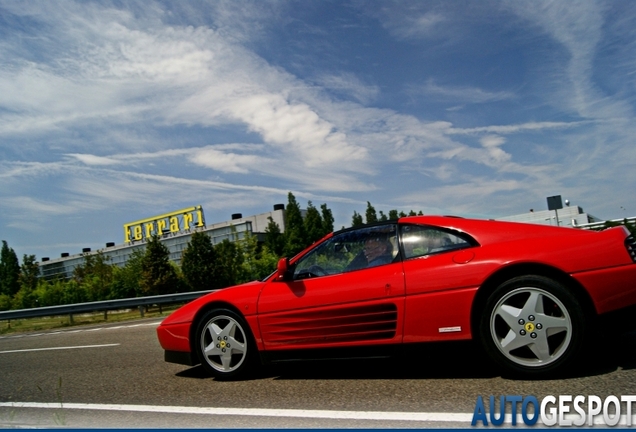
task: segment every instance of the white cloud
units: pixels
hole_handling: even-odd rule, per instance
[[[590,123],[587,121],[579,121],[575,122],[530,122],[521,124],[505,125],[495,125],[472,128],[457,128],[451,127],[445,132],[448,134],[474,134],[485,133],[510,134],[531,131],[537,131],[557,129],[563,129],[574,128]]]
[[[63,203],[55,202],[49,202],[25,196],[20,196],[18,197],[9,197],[4,199],[4,205],[8,209],[14,210],[19,209],[26,214],[30,214],[32,218],[44,215],[51,215],[55,216],[73,213],[76,210]]]
[[[385,27],[393,34],[400,39],[416,39],[433,37],[438,36],[440,27],[441,29],[446,21],[445,17],[442,13],[435,11],[423,11],[416,7],[412,7],[405,10],[401,8],[391,7],[395,5],[386,5],[383,9],[383,18]]]
[[[608,25],[605,20],[608,5],[597,1],[578,0],[570,2],[538,1],[531,4],[520,2],[508,2],[507,5],[521,17],[539,26],[547,34],[564,47],[568,53],[566,66],[554,73],[554,81],[548,84],[555,90],[547,94],[552,96],[551,102],[558,106],[564,106],[584,118],[603,119],[633,117],[634,113],[630,103],[610,96],[602,91],[595,82],[595,60],[604,35],[604,28]]]
[[[290,189],[299,197],[343,204],[342,212],[369,200],[426,210],[422,201],[443,213],[464,211],[500,214],[511,205],[556,189],[588,196],[628,195],[613,183],[618,166],[626,186],[634,183],[633,109],[634,76],[634,30],[606,14],[613,4],[579,3],[572,7],[559,3],[517,4],[458,5],[441,3],[397,2],[348,8],[347,14],[327,3],[314,6],[338,18],[328,23],[320,13],[308,20],[305,9],[292,2],[234,2],[190,3],[129,2],[124,5],[78,2],[14,3],[0,1],[7,28],[0,43],[0,171],[3,212],[29,208],[44,215],[74,214],[105,218],[105,211],[171,210],[178,204],[205,203],[207,210],[253,208],[283,201]],[[307,39],[297,29],[318,29]],[[404,95],[426,95],[421,103]],[[475,51],[471,68],[463,61]],[[298,66],[298,58],[310,59],[310,64]],[[606,69],[616,75],[607,80]]]
[[[250,172],[250,168],[262,164],[273,163],[273,161],[264,159],[254,155],[242,155],[234,153],[227,153],[211,148],[206,148],[197,151],[189,157],[190,161],[196,164],[223,172],[244,173]]]
[[[487,91],[477,87],[455,86],[442,86],[434,82],[434,79],[428,79],[426,84],[420,87],[413,87],[409,90],[413,93],[418,93],[426,95],[430,97],[437,97],[441,99],[464,103],[482,103],[493,102],[511,99],[515,97],[514,93],[505,91],[493,92]]]
[[[505,142],[505,138],[498,136],[489,135],[484,137],[480,139],[480,142],[484,148],[488,153],[489,158],[492,163],[496,165],[500,165],[505,163],[511,160],[511,155],[500,148]]]
[[[120,164],[120,161],[112,158],[93,155],[87,154],[68,154],[67,156],[74,158],[87,165],[104,166]]]
[[[337,94],[343,94],[351,97],[363,104],[367,104],[371,102],[377,97],[381,90],[375,85],[365,85],[358,77],[351,73],[341,73],[336,75],[332,74],[328,75],[324,74],[315,79],[315,80],[321,87],[334,92]]]

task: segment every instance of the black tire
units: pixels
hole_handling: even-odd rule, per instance
[[[241,316],[233,311],[226,309],[215,309],[206,313],[199,321],[195,335],[194,346],[202,365],[209,374],[220,380],[235,380],[247,378],[254,371],[258,354],[249,326]]]
[[[487,354],[507,371],[516,376],[547,378],[563,372],[582,350],[587,332],[587,326],[583,309],[575,296],[562,284],[546,277],[535,275],[527,275],[508,280],[495,289],[486,302],[479,324],[480,341]]]

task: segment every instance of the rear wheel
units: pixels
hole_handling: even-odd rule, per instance
[[[216,309],[205,314],[199,322],[196,335],[196,345],[199,357],[203,366],[210,374],[219,379],[236,379],[245,378],[253,368],[254,359],[257,353],[248,325],[241,316],[230,310]]]
[[[482,344],[489,355],[498,363],[513,373],[534,376],[548,376],[563,369],[581,351],[586,331],[586,324],[584,314],[575,296],[561,284],[546,277],[529,275],[512,279],[499,286],[488,299],[480,322],[480,333]]]

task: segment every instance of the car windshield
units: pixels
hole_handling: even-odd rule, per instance
[[[323,243],[303,257],[297,262],[294,272],[294,279],[302,279],[351,271],[387,264],[393,261],[398,252],[396,230],[396,224],[388,224],[379,226],[363,228],[344,232],[336,235]]]

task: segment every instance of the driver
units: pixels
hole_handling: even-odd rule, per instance
[[[389,263],[393,261],[392,252],[392,244],[384,237],[370,237],[365,242],[363,250],[365,256],[369,267],[371,267]]]

